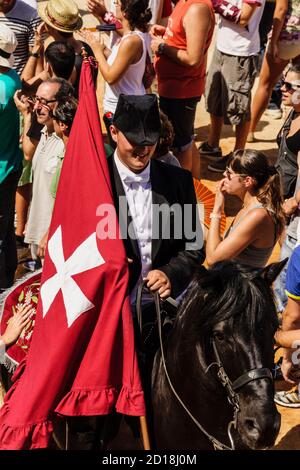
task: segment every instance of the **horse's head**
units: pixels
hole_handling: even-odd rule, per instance
[[[271,285],[285,263],[276,263],[259,270],[229,262],[215,264],[209,271],[201,271],[194,281],[178,315],[186,337],[185,345],[198,344],[198,357],[202,367],[207,369],[206,377],[209,387],[209,380],[226,397],[236,403],[236,428],[244,444],[251,449],[265,448],[273,445],[280,428],[280,416],[274,403],[274,388],[271,372],[274,367],[274,334],[277,327],[277,318]]]

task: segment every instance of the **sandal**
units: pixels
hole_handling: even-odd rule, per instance
[[[288,391],[280,391],[275,393],[274,401],[279,405],[284,407],[295,408],[300,408],[300,399],[298,391],[298,388],[294,388]]]

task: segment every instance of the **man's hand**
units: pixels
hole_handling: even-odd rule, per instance
[[[153,25],[150,30],[150,34],[152,37],[153,38],[162,38],[164,36],[166,29],[164,26],[159,25],[155,24],[157,25]]]
[[[163,272],[159,270],[153,270],[148,273],[148,277],[144,280],[148,281],[146,285],[151,292],[158,292],[161,298],[165,299],[171,295],[171,284],[169,279],[164,272]]]
[[[300,370],[296,369],[291,360],[292,359],[285,358],[283,357],[281,368],[282,374],[284,378],[284,380],[292,384],[300,383],[300,379],[299,374]]]
[[[284,211],[287,215],[291,215],[297,210],[298,206],[298,204],[295,198],[296,197],[291,197],[293,198],[286,199],[283,205],[283,209]]]
[[[10,320],[4,333],[1,338],[5,344],[6,348],[12,344],[17,341],[20,335],[23,330],[27,326],[30,321],[31,317],[35,310],[31,305],[23,305],[18,308],[16,312]]]
[[[39,246],[38,244],[38,249],[37,254],[40,258],[44,258],[45,256],[46,246],[47,248],[48,237],[49,231],[47,231],[40,241]]]
[[[29,114],[31,114],[32,110],[32,107],[29,101],[28,102],[28,97],[25,96],[27,95],[22,94],[22,90],[17,90],[14,95],[14,101],[18,111],[24,115]]]

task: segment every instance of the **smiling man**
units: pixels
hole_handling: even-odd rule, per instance
[[[53,200],[50,190],[52,179],[58,163],[58,156],[62,154],[64,150],[64,144],[54,131],[53,112],[61,95],[67,95],[71,93],[72,87],[64,79],[58,78],[54,78],[46,81],[40,85],[34,98],[34,111],[36,115],[38,123],[44,126],[41,132],[41,138],[35,152],[32,160],[33,182],[33,189],[29,217],[26,229],[25,242],[30,244],[31,249],[31,253],[33,260],[37,260],[38,245],[48,229],[51,218],[53,206]]]
[[[151,292],[158,292],[161,298],[176,297],[184,291],[190,282],[194,273],[204,260],[202,229],[199,220],[192,176],[189,171],[160,162],[151,158],[160,135],[160,120],[157,99],[154,93],[140,96],[130,96],[120,95],[113,122],[110,128],[112,137],[117,145],[114,155],[108,159],[113,195],[125,248],[129,264],[129,289],[135,325],[138,331],[136,307],[137,287],[143,280]],[[153,359],[158,345],[157,328],[155,324],[155,310],[152,296],[149,294],[142,297],[142,327],[141,336],[137,335],[138,350],[143,353],[139,356],[146,402],[150,402],[150,384]]]
[[[158,291],[161,297],[178,296],[188,285],[196,268],[205,260],[202,248],[202,235],[196,230],[201,230],[197,215],[196,202],[192,177],[189,171],[151,159],[160,135],[160,120],[157,99],[155,94],[138,96],[120,96],[113,123],[110,129],[112,137],[117,145],[116,151],[109,161],[112,183],[117,211],[122,207],[120,197],[126,197],[127,206],[125,215],[119,212],[120,226],[124,221],[127,228],[124,241],[129,263],[131,300],[134,305],[137,285],[140,281],[145,280],[148,288],[154,292]],[[175,219],[172,207],[180,207],[181,217]],[[156,217],[156,213],[163,206],[172,210],[162,211],[162,217]],[[175,233],[181,233],[182,237],[176,237]],[[150,302],[147,296],[144,303]],[[171,230],[164,229],[171,226]]]

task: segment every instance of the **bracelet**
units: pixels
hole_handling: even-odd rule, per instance
[[[209,216],[210,219],[220,219],[223,217],[219,214],[213,213],[212,212]]]

